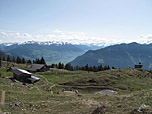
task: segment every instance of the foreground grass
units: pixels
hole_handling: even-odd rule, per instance
[[[109,70],[101,72],[93,73],[94,72],[89,73],[81,71],[76,71],[74,72],[62,70],[52,69],[52,71],[44,73],[40,73],[34,74],[42,79],[31,87],[24,86],[19,82],[15,82],[13,86],[10,84],[12,83],[8,78],[4,78],[13,74],[7,73],[5,69],[0,69],[0,73],[4,76],[0,78],[0,99],[1,97],[1,91],[4,90],[6,91],[6,96],[5,105],[3,106],[0,105],[0,112],[9,112],[12,114],[32,114],[30,113],[37,114],[85,114],[90,113],[99,106],[105,105],[107,108],[103,110],[107,114],[134,114],[133,110],[138,110],[141,104],[146,104],[152,107],[152,83],[151,74],[145,71],[140,71],[132,69]],[[116,95],[103,95],[95,94],[95,92],[105,88],[114,90],[119,93]],[[77,88],[79,92],[78,95],[66,93],[62,92],[62,88],[66,86],[73,89]],[[52,95],[47,89],[54,84],[55,86],[53,89],[54,94]],[[150,114],[152,113],[152,108],[145,110]],[[58,90],[59,94],[56,94]]]

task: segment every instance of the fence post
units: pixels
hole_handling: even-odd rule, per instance
[[[1,103],[1,105],[4,105],[5,103],[5,92],[6,91],[2,90]]]

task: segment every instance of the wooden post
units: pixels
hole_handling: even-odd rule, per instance
[[[5,103],[5,92],[6,91],[2,90],[1,103],[1,105],[4,105]]]

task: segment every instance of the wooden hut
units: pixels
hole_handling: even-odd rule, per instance
[[[138,65],[135,65],[135,69],[140,69],[144,66],[140,63],[140,61]]]
[[[31,75],[33,74],[25,70],[21,69],[14,69],[12,70],[13,74],[13,79],[15,79],[22,82],[29,83],[34,83],[40,80],[40,78],[33,76]],[[11,76],[11,78],[12,78],[12,77]]]
[[[50,69],[46,66],[48,65],[42,64],[32,64],[31,66],[27,68],[27,71],[34,73],[37,72],[44,72],[49,70]]]

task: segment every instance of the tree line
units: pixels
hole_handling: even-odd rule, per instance
[[[25,63],[32,64],[32,63],[35,64],[46,64],[46,63],[43,57],[41,59],[29,60],[31,59],[26,60],[23,56],[22,58],[18,56],[16,57],[7,55],[7,56],[0,57],[0,65],[1,67],[2,63],[1,61],[12,62],[20,64],[27,64]]]
[[[86,65],[81,67],[77,65],[78,66],[73,66],[69,63],[68,63],[64,65],[64,64],[60,62],[57,64],[52,64],[47,67],[51,67],[49,68],[65,69],[71,71],[81,70],[91,72],[89,71],[95,72],[107,70],[111,69],[109,65],[102,66],[102,64],[98,66],[89,66],[87,63]],[[8,56],[4,57],[6,56],[0,57],[0,66],[2,66],[1,60],[2,61],[6,61],[8,64],[8,62],[12,62],[20,64],[46,64],[46,63],[43,57],[40,58],[42,59],[29,60],[31,59],[26,60],[23,56],[21,59],[18,55],[17,57],[6,55]],[[113,66],[112,69],[115,69]]]
[[[102,64],[98,66],[89,66],[88,64],[84,66],[81,67],[77,65],[78,66],[73,66],[69,63],[64,65],[63,63],[59,62],[58,64],[54,64],[50,65],[51,68],[64,69],[71,71],[81,70],[90,72],[91,71],[95,72],[107,70],[111,69],[109,65],[102,66]],[[115,67],[112,67],[112,69],[115,69]]]

